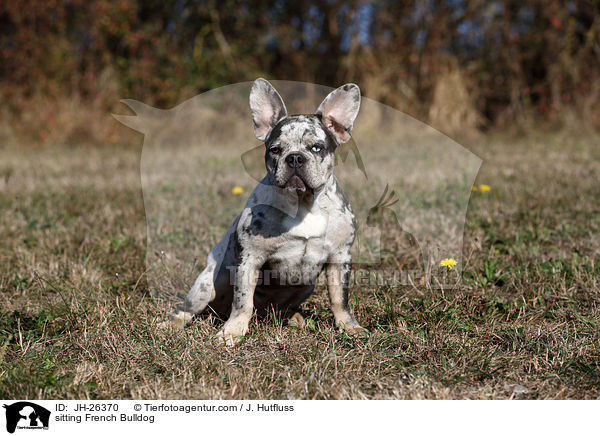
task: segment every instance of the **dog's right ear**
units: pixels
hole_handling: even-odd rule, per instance
[[[254,129],[255,135],[259,140],[264,141],[273,127],[283,118],[287,116],[287,110],[280,95],[270,83],[264,79],[259,78],[254,81],[251,91],[249,99]]]

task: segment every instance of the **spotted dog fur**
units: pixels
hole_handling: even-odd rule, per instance
[[[348,280],[351,264],[350,249],[355,237],[355,216],[333,173],[335,148],[340,144],[349,141],[353,123],[360,108],[360,91],[357,85],[348,84],[336,89],[327,96],[314,114],[288,116],[283,100],[270,83],[263,79],[254,81],[250,95],[250,107],[256,137],[265,143],[265,161],[267,174],[250,196],[245,208],[235,220],[224,237],[210,252],[204,271],[199,275],[181,306],[176,309],[167,324],[181,327],[208,307],[227,320],[218,334],[219,339],[232,346],[246,334],[253,310],[264,315],[272,306],[290,318],[290,324],[303,325],[304,321],[298,311],[299,307],[313,292],[318,275],[325,269],[331,306],[337,325],[349,332],[364,331],[348,309]]]

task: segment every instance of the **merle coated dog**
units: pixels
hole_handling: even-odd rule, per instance
[[[253,84],[250,95],[250,105],[255,136],[265,144],[265,159],[267,174],[250,196],[248,201],[223,238],[210,252],[205,268],[196,280],[182,305],[175,310],[167,324],[181,327],[209,307],[226,321],[217,336],[228,345],[233,345],[248,332],[248,324],[255,309],[259,315],[273,308],[285,314],[291,324],[304,325],[304,320],[298,311],[300,304],[310,296],[320,273],[326,271],[329,297],[336,325],[351,333],[365,331],[354,318],[348,306],[348,283],[351,264],[350,250],[355,237],[356,225],[354,214],[333,172],[336,148],[350,139],[352,127],[360,107],[360,89],[354,84],[346,84],[331,92],[312,115],[289,115],[281,97],[272,85],[264,79],[257,79]]]

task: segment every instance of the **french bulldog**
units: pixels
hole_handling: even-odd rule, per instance
[[[336,325],[351,334],[365,331],[351,313],[348,303],[348,284],[351,265],[350,250],[355,237],[356,221],[351,207],[333,173],[336,147],[350,139],[353,125],[359,111],[361,98],[359,87],[354,84],[343,85],[327,95],[313,115],[288,115],[284,102],[274,87],[261,77],[252,84],[249,100],[255,136],[265,144],[266,175],[251,194],[243,210],[208,256],[205,269],[200,273],[184,301],[173,313],[166,324],[181,328],[197,314],[208,310],[227,320],[217,335],[218,340],[230,346],[238,342],[248,331],[249,322],[255,310],[260,315],[274,309],[285,315],[290,325],[305,325],[298,308],[312,293],[321,270],[326,270],[329,298]]]

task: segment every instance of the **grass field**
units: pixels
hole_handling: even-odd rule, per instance
[[[470,148],[485,160],[476,181],[491,186],[490,192],[475,192],[470,201],[465,229],[463,282],[458,289],[441,291],[420,286],[355,289],[350,302],[358,321],[370,331],[369,337],[354,337],[335,331],[323,288],[318,290],[303,308],[311,320],[305,330],[294,329],[274,318],[252,322],[249,336],[236,348],[223,348],[210,341],[219,325],[202,318],[181,332],[163,332],[156,326],[167,314],[151,297],[145,276],[146,226],[139,171],[140,149],[59,148],[44,150],[0,150],[0,398],[90,398],[302,399],[597,398],[600,394],[600,212],[600,150],[598,137],[575,138],[564,134],[523,139],[489,138]],[[241,199],[224,190],[221,217],[210,229],[199,229],[209,240],[204,249],[223,233],[241,206]]]

